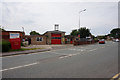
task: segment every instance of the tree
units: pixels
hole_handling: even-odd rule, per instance
[[[80,38],[85,38],[91,35],[90,30],[85,27],[80,28],[78,31],[79,36],[80,34]]]
[[[73,36],[77,36],[78,34],[78,33],[77,29],[73,30],[72,31],[70,34]]]
[[[80,35],[80,38],[85,38],[91,35],[90,30],[85,27],[83,27],[81,28],[77,30],[78,29],[72,30],[71,34],[72,36],[76,36]]]
[[[0,28],[0,31],[7,31],[4,29]]]
[[[41,35],[39,33],[35,31],[31,31],[30,34],[31,35]]]
[[[120,28],[115,28],[110,31],[112,37],[116,38],[120,38]]]
[[[100,35],[102,36],[97,36],[98,39],[107,39],[107,36],[105,35]]]

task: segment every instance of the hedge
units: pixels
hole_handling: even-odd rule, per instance
[[[11,46],[10,42],[8,41],[2,40],[0,43],[0,47],[2,47],[2,52],[8,52],[10,50]]]

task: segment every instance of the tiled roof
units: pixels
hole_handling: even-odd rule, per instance
[[[54,33],[66,33],[63,31],[55,30],[53,31],[47,31],[46,34],[47,32]]]

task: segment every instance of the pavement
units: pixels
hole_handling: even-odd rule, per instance
[[[0,57],[7,56],[17,55],[26,54],[32,53],[41,52],[53,50],[61,49],[66,48],[73,47],[73,45],[71,44],[67,44],[65,45],[30,45],[26,47],[20,47],[23,48],[27,49],[34,48],[40,48],[42,49],[30,50],[20,51],[8,52],[0,53]]]
[[[34,50],[30,50],[22,51],[8,52],[2,53],[1,54],[0,56],[4,57],[2,56],[8,56],[17,55],[26,54],[38,52],[49,51],[51,49],[38,49]]]
[[[2,57],[2,68],[0,71],[1,73],[2,71],[2,77],[5,78],[108,78],[110,79],[118,77],[118,44],[113,42],[106,42],[106,44],[98,44],[86,45],[70,47],[71,48],[56,49],[49,51],[41,52],[37,52],[33,54],[19,55],[14,56],[10,56]],[[95,80],[99,80],[97,79],[92,79]]]

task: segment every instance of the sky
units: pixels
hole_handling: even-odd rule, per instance
[[[102,35],[109,34],[112,29],[118,27],[118,4],[117,0],[110,0],[107,2],[106,0],[106,2],[102,0],[97,1],[91,0],[74,0],[76,1],[70,0],[71,1],[61,0],[56,1],[54,0],[49,1],[47,0],[44,1],[40,0],[16,0],[18,1],[12,0],[5,0],[0,2],[0,15],[1,13],[0,23],[5,30],[11,31],[23,31],[22,27],[24,27],[25,34],[28,35],[32,31],[36,31],[40,33],[41,34],[46,33],[44,32],[54,30],[54,24],[59,24],[59,30],[61,31],[65,31],[67,36],[71,31],[79,28],[79,16],[80,14],[80,23],[81,27],[85,27],[89,28],[91,33],[96,36],[97,35]],[[82,12],[79,14],[79,11],[83,10],[86,9],[86,11]]]

